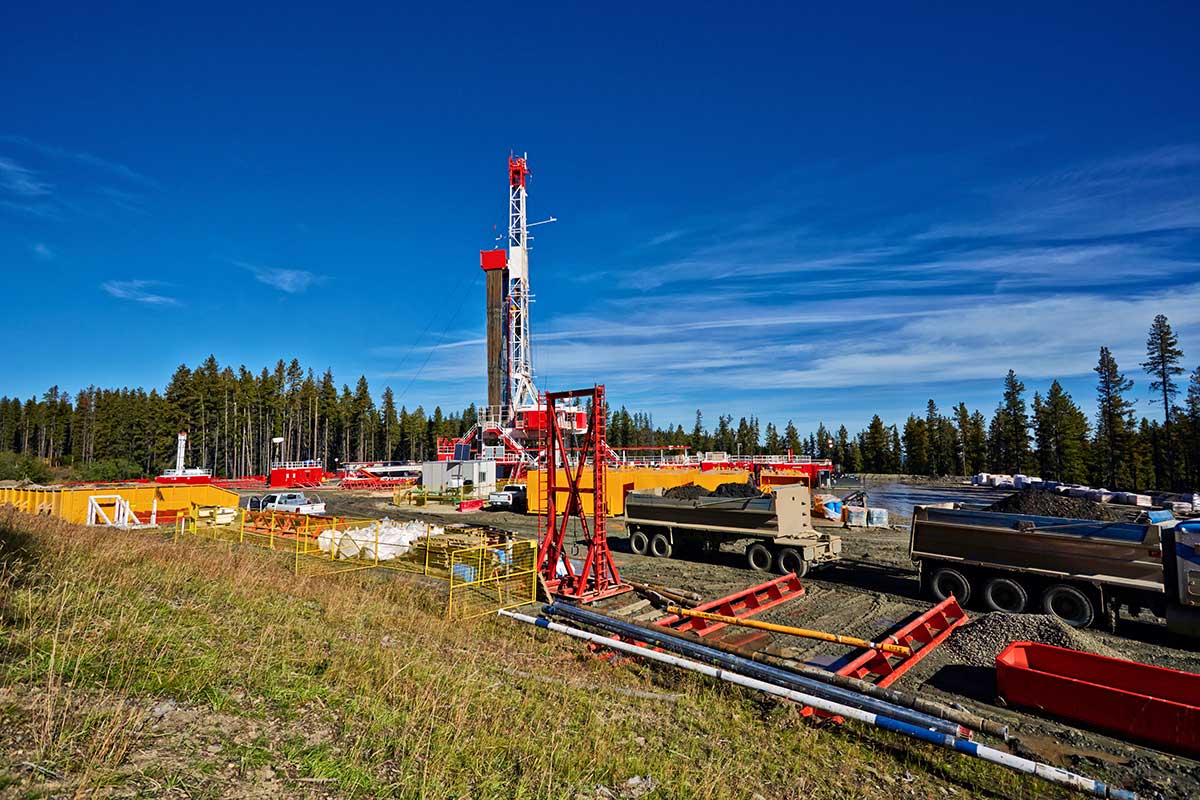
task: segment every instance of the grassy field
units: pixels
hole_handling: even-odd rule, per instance
[[[405,577],[363,573],[317,578],[294,577],[286,560],[262,550],[189,538],[176,542],[160,534],[89,529],[0,509],[0,612],[4,629],[0,654],[0,795],[16,797],[70,796],[548,798],[834,798],[1063,796],[1058,789],[973,760],[853,725],[814,724],[793,706],[695,676],[634,661],[601,659],[573,640],[492,617],[447,625],[441,588]]]

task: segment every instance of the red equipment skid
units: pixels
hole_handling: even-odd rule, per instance
[[[606,467],[605,421],[607,408],[602,384],[589,389],[545,393],[543,402],[546,424],[543,430],[543,446],[545,454],[545,502],[539,518],[539,540],[538,569],[550,593],[582,603],[587,603],[629,591],[633,588],[622,581],[608,546],[606,529],[605,486]],[[581,447],[574,451],[567,447],[557,402],[584,398],[589,401],[588,420]],[[577,572],[566,550],[567,531],[572,517],[578,520],[588,551],[581,570]],[[583,471],[591,466],[593,484],[589,487],[580,486]],[[584,494],[592,494],[593,510],[590,520],[584,510]],[[561,463],[567,485],[557,485],[557,467]]]
[[[873,682],[882,687],[888,686],[916,664],[950,635],[953,629],[967,622],[967,616],[953,595],[877,641],[900,644],[912,648],[912,655],[904,657],[869,648],[837,671],[839,674]]]
[[[773,580],[697,606],[694,610],[742,618],[748,617],[804,595],[805,590],[794,573],[790,573]],[[668,627],[681,632],[692,632],[702,637],[727,627],[727,623],[711,621],[693,617],[673,615],[655,621],[656,625]]]

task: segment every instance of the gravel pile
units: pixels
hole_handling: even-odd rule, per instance
[[[997,654],[1013,641],[1029,641],[1090,652],[1106,656],[1120,657],[1120,655],[1084,631],[1071,628],[1057,618],[1049,615],[1023,614],[1009,614],[993,612],[979,617],[956,629],[937,651],[943,662],[985,667],[993,666]]]
[[[719,485],[714,491],[710,491],[700,486],[689,484],[668,489],[664,492],[664,496],[669,498],[691,500],[708,497],[731,498],[752,498],[761,496],[761,492],[751,484],[730,482]]]
[[[703,487],[691,484],[673,487],[668,489],[664,492],[664,496],[668,498],[675,499],[692,500],[710,496],[708,490]]]
[[[1048,491],[1032,489],[1025,489],[996,502],[985,509],[989,511],[1077,519],[1104,521],[1132,521],[1138,517],[1142,510],[1099,503],[1080,497],[1071,497]]]
[[[732,482],[719,485],[712,495],[716,497],[737,498],[751,498],[758,497],[762,494],[757,487],[749,483],[736,483]]]

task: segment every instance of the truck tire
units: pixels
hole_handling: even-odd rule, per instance
[[[773,555],[767,547],[759,542],[754,542],[747,546],[745,551],[746,563],[750,569],[762,572],[770,572],[774,560]]]
[[[630,532],[630,548],[632,552],[638,555],[647,555],[649,548],[649,538],[645,532],[640,529],[636,529]]]
[[[1095,606],[1091,599],[1081,590],[1068,584],[1055,584],[1046,589],[1042,597],[1042,606],[1045,613],[1055,616],[1071,627],[1086,628],[1095,621]]]
[[[940,567],[933,572],[930,581],[930,589],[933,595],[938,601],[942,601],[953,595],[956,599],[960,606],[965,606],[969,601],[971,594],[971,584],[965,575],[960,571],[947,567]]]
[[[664,533],[661,532],[653,534],[649,541],[649,554],[654,557],[659,558],[670,558],[672,554],[672,546],[670,538]]]
[[[805,560],[801,551],[791,547],[784,547],[778,551],[775,557],[776,571],[782,575],[793,573],[799,578],[804,578],[809,569],[809,563]]]
[[[1014,579],[1006,577],[993,577],[987,581],[983,588],[983,594],[984,604],[989,610],[1013,614],[1023,613],[1028,605],[1028,594],[1024,587]]]

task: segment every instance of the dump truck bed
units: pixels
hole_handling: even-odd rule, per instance
[[[716,498],[678,499],[633,493],[626,496],[626,520],[650,525],[659,524],[710,530],[732,531],[745,530],[749,536],[779,536],[777,518],[770,498]]]
[[[1000,568],[1050,576],[1069,576],[1097,583],[1162,592],[1161,526],[1119,522],[1104,522],[948,508],[919,507],[915,510],[910,540],[910,553],[915,562],[927,559]]]
[[[747,565],[756,570],[770,570],[773,566],[780,572],[793,572],[802,576],[810,567],[831,562],[840,557],[841,537],[815,531],[811,521],[811,498],[807,487],[796,485],[778,488],[773,496],[745,498],[704,497],[693,499],[676,499],[654,494],[632,493],[626,497],[625,523],[630,533],[630,546],[633,553],[669,557],[678,545],[685,549],[712,552],[720,549],[722,544],[747,540],[746,551]]]

